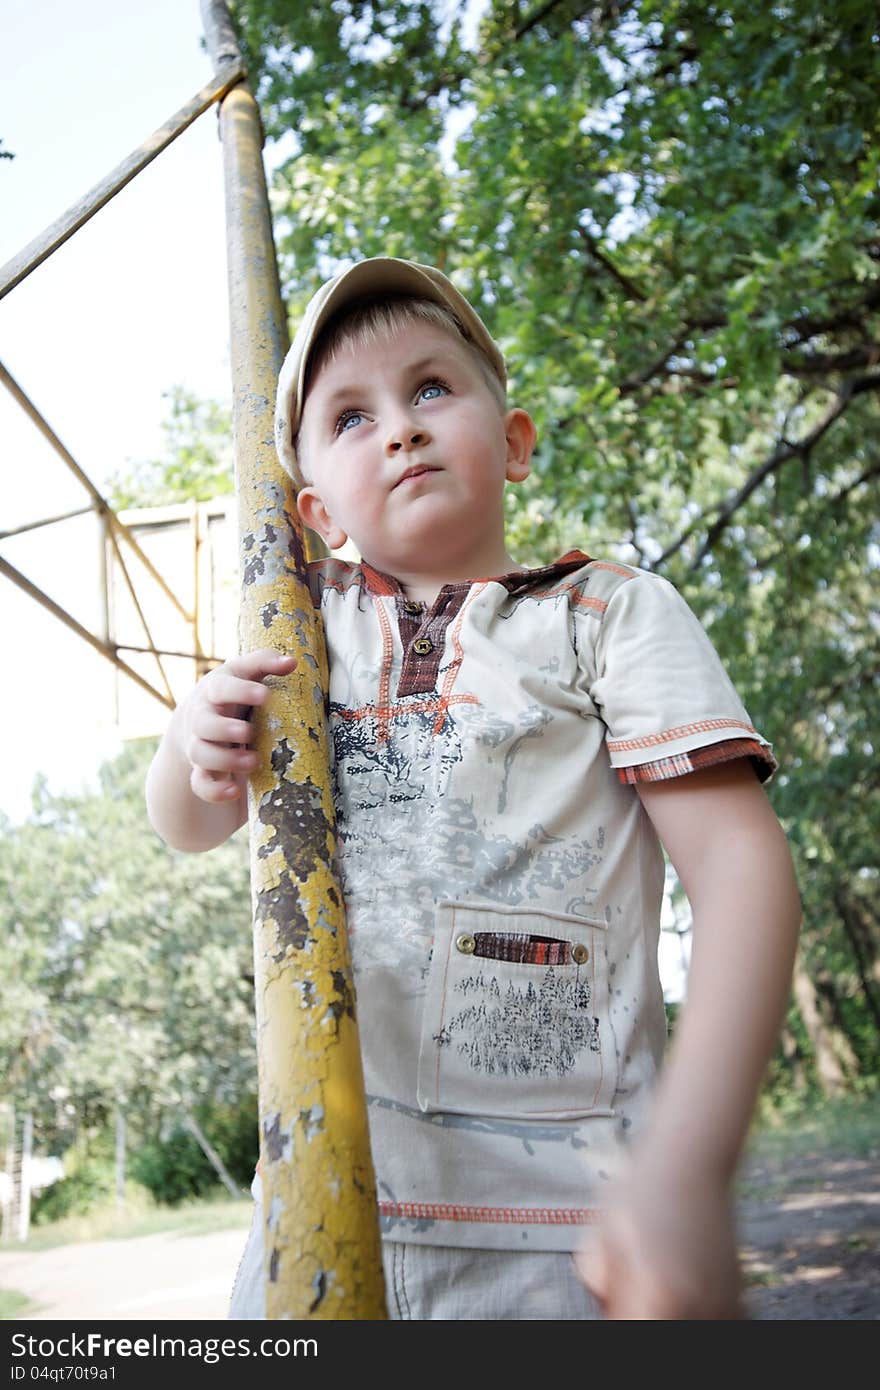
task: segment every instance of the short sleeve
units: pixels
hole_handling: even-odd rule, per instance
[[[595,647],[596,671],[589,693],[605,723],[608,755],[622,782],[655,781],[692,772],[707,765],[749,756],[762,782],[771,776],[777,765],[768,741],[756,731],[702,625],[672,585],[660,576],[635,571],[615,588],[607,603]]]

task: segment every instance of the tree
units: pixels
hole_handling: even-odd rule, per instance
[[[163,427],[166,444],[165,455],[162,459],[137,461],[118,473],[111,485],[110,500],[115,509],[160,506],[182,501],[206,501],[233,491],[233,466],[230,410],[214,401],[201,399],[177,385],[166,394],[171,411]]]
[[[33,816],[21,826],[6,826],[0,845],[0,963],[9,966],[0,973],[0,1069],[6,1078],[5,1097],[34,1109],[42,1136],[68,1142],[77,1128],[106,1125],[120,1103],[139,1121],[142,1132],[163,1115],[190,1126],[200,1105],[229,1106],[256,1092],[247,848],[240,835],[209,856],[185,856],[167,848],[150,829],[143,807],[143,782],[153,745],[133,745],[102,769],[100,789],[77,796],[54,797],[38,787]]]
[[[706,624],[757,725],[773,739],[783,767],[772,793],[796,853],[805,906],[801,992],[788,1032],[790,1065],[833,1044],[847,1085],[876,1072],[878,989],[876,630],[869,599],[878,568],[877,481],[880,471],[880,261],[876,7],[863,0],[780,0],[765,7],[686,0],[542,0],[474,5],[241,0],[234,6],[254,72],[276,171],[273,196],[283,281],[293,319],[323,278],[351,257],[398,254],[439,264],[473,300],[508,356],[514,398],[536,415],[540,441],[532,480],[510,496],[510,534],[518,556],[535,562],[574,544],[661,571],[677,583]]]

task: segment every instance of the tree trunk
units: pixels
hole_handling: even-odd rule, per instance
[[[790,1027],[786,1024],[782,1029],[780,1041],[783,1054],[789,1073],[792,1089],[798,1093],[803,1093],[807,1088],[807,1081],[804,1064],[804,1060],[796,1038]]]
[[[829,971],[825,970],[816,974],[814,985],[817,1002],[823,1014],[832,1045],[845,1074],[849,1077],[857,1075],[861,1069],[842,1012],[834,979]]]
[[[875,991],[874,982],[877,978],[880,961],[873,949],[871,933],[854,902],[846,897],[842,891],[836,890],[833,896],[846,935],[855,958],[866,1004],[874,1020],[876,1028],[880,1031],[880,1008]]]
[[[224,1185],[233,1197],[238,1198],[243,1196],[243,1190],[237,1186],[225,1167],[221,1159],[201,1129],[195,1117],[187,1110],[184,1114],[184,1123],[186,1127],[193,1136]]]
[[[116,1110],[115,1179],[116,1203],[118,1207],[123,1206],[125,1201],[126,1151],[126,1125],[124,1109],[121,1103],[117,1103]]]
[[[24,1117],[19,1179],[18,1228],[17,1234],[20,1242],[26,1241],[29,1233],[31,1205],[31,1168],[33,1145],[33,1112],[27,1111]]]
[[[815,988],[804,964],[802,953],[798,951],[794,971],[793,986],[795,999],[813,1049],[818,1082],[823,1094],[830,1097],[840,1094],[846,1089],[846,1078],[833,1045],[831,1036],[822,1016]]]

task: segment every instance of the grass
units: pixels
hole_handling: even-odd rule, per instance
[[[769,1195],[783,1196],[786,1192],[811,1188],[824,1179],[817,1164],[826,1160],[880,1158],[880,1107],[874,1094],[817,1100],[808,1104],[788,1105],[781,1111],[763,1107],[749,1138],[739,1187],[742,1196]],[[810,1162],[817,1163],[815,1174],[810,1171]]]
[[[195,1235],[230,1229],[246,1229],[250,1223],[253,1205],[250,1197],[238,1200],[223,1195],[170,1207],[148,1204],[146,1200],[129,1202],[120,1208],[113,1202],[95,1208],[86,1215],[71,1216],[46,1225],[32,1225],[28,1240],[13,1247],[19,1250],[39,1251],[67,1244],[110,1239],[124,1239],[160,1233]]]
[[[764,1110],[750,1137],[747,1155],[754,1160],[781,1163],[813,1154],[825,1157],[876,1157],[880,1152],[880,1107],[876,1093],[862,1096],[845,1096],[786,1107],[783,1111]]]
[[[0,1320],[10,1320],[22,1317],[37,1307],[27,1296],[11,1290],[0,1289]]]

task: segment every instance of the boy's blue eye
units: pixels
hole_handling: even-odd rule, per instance
[[[337,421],[336,432],[340,433],[361,422],[364,418],[360,412],[356,411],[350,411],[342,414]]]
[[[432,381],[426,383],[420,387],[418,394],[418,399],[431,400],[437,399],[448,393],[449,388],[439,381]]]

